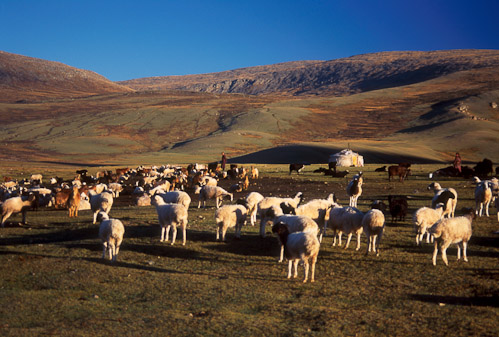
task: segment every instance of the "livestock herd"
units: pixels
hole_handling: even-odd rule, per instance
[[[357,238],[356,250],[360,249],[361,234],[365,233],[367,238],[366,255],[373,251],[378,256],[380,252],[379,246],[384,230],[386,205],[379,200],[373,202],[368,212],[362,212],[357,207],[357,200],[361,196],[364,179],[362,172],[353,176],[346,188],[350,206],[339,206],[333,192],[325,199],[314,199],[302,204],[303,195],[300,191],[293,197],[264,196],[257,192],[252,192],[230,204],[222,206],[223,200],[228,199],[233,202],[233,192],[247,191],[250,179],[259,179],[259,170],[253,167],[249,170],[232,165],[229,171],[223,172],[218,168],[195,164],[184,168],[171,166],[127,168],[101,172],[89,177],[87,170],[78,170],[76,178],[68,181],[55,177],[44,184],[40,173],[18,182],[6,176],[0,188],[2,228],[10,216],[22,212],[22,222],[26,224],[26,211],[40,207],[53,207],[57,209],[67,209],[70,217],[77,217],[79,210],[92,209],[94,224],[100,222],[99,236],[103,244],[103,259],[108,254],[110,260],[115,261],[123,239],[125,228],[121,220],[108,217],[114,201],[122,193],[133,195],[136,206],[155,206],[161,231],[161,241],[169,241],[170,229],[172,233],[171,244],[175,243],[178,226],[183,230],[182,244],[186,245],[186,231],[191,198],[186,190],[198,195],[198,208],[205,208],[207,200],[215,199],[216,240],[225,241],[228,228],[235,228],[235,237],[239,238],[249,215],[251,225],[255,227],[258,215],[260,219],[260,236],[265,238],[267,225],[271,224],[281,247],[279,262],[288,259],[288,278],[297,276],[298,261],[303,261],[305,270],[304,283],[309,279],[309,265],[311,269],[310,282],[314,281],[315,266],[320,246],[328,228],[333,231],[333,245],[342,245],[342,234],[348,236],[344,248],[348,247],[353,235]],[[494,202],[499,211],[499,184],[496,177],[486,181],[474,176],[476,209],[460,217],[454,217],[458,196],[454,188],[443,188],[435,181],[427,187],[435,192],[430,207],[423,207],[414,212],[413,219],[416,235],[416,244],[420,244],[426,233],[426,242],[434,241],[433,265],[440,248],[443,260],[447,266],[446,248],[451,244],[458,244],[458,260],[463,253],[463,259],[467,262],[466,247],[472,233],[471,224],[475,216],[489,215],[489,205]],[[389,198],[388,210],[393,219],[406,217],[407,211],[407,198],[398,196]],[[389,167],[389,180],[397,174],[402,182],[410,172],[410,163]],[[217,185],[219,179],[240,179],[227,190]],[[289,173],[302,171],[304,165],[290,164]],[[337,173],[335,166],[328,169]]]

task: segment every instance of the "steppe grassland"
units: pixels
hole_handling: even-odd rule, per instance
[[[365,236],[357,253],[352,246],[347,250],[331,247],[331,232],[322,244],[314,284],[285,279],[287,264],[277,264],[278,248],[275,237],[258,238],[258,228],[245,226],[241,240],[233,240],[233,232],[229,231],[227,243],[215,242],[214,207],[197,210],[195,196],[189,212],[189,224],[186,247],[159,243],[159,228],[154,207],[137,208],[124,202],[115,204],[110,215],[122,220],[126,227],[125,240],[115,266],[100,259],[101,246],[89,211],[83,211],[77,219],[68,219],[66,211],[42,210],[28,213],[29,226],[11,225],[1,230],[0,245],[0,328],[5,335],[47,334],[78,335],[140,334],[213,335],[413,335],[425,333],[435,335],[497,335],[499,276],[498,268],[497,217],[481,218],[474,222],[474,232],[469,249],[469,263],[456,262],[456,248],[448,249],[450,267],[444,267],[439,255],[436,268],[431,265],[432,245],[416,247],[409,215],[404,222],[391,223],[389,215],[380,257],[364,256]],[[345,188],[349,179],[335,179],[312,173],[319,165],[307,166],[303,174],[289,176],[286,165],[257,165],[263,178],[252,183],[250,189],[266,195],[291,195],[301,189],[308,200],[335,192],[343,205],[347,203]],[[413,165],[413,176],[403,183],[387,181],[387,174],[373,172],[377,164],[361,168],[365,173],[364,193],[359,200],[359,208],[366,212],[371,199],[384,198],[390,194],[409,195],[410,212],[429,204],[433,192],[427,191],[428,173],[440,166],[430,165]],[[459,194],[458,208],[473,205],[473,185],[468,181],[447,178],[439,180],[444,187],[455,187]],[[36,172],[72,177],[76,168],[52,167],[47,164],[42,167],[26,165],[22,172],[6,171],[17,177]],[[102,168],[91,167],[91,173]],[[220,182],[224,187],[233,182]],[[352,174],[360,170],[351,167]],[[20,221],[20,215],[10,221]]]

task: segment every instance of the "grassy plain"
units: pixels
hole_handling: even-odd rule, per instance
[[[159,243],[160,232],[154,207],[133,207],[131,196],[124,195],[116,201],[110,214],[124,222],[127,232],[116,264],[101,259],[101,244],[97,237],[98,225],[92,225],[90,211],[82,211],[77,219],[69,219],[66,211],[44,209],[28,212],[28,226],[17,226],[20,215],[9,218],[9,225],[0,229],[0,334],[7,336],[52,335],[77,336],[91,335],[264,336],[330,336],[371,335],[410,336],[421,335],[444,336],[497,336],[499,313],[499,251],[498,224],[494,208],[491,216],[476,219],[468,252],[469,263],[457,262],[455,246],[448,249],[449,267],[444,266],[439,254],[436,267],[431,264],[432,244],[416,247],[410,214],[404,221],[392,222],[388,214],[380,257],[365,256],[365,236],[359,252],[354,250],[355,242],[346,250],[332,246],[332,236],[325,237],[320,250],[315,283],[302,284],[303,268],[299,269],[299,279],[286,280],[287,264],[277,263],[279,249],[274,235],[260,239],[257,227],[245,226],[241,240],[234,240],[233,231],[229,230],[227,243],[215,242],[214,204],[204,210],[196,208],[198,198],[191,194],[193,201],[190,207],[186,246]],[[285,165],[258,165],[262,178],[252,181],[249,191],[286,196],[302,191],[306,199],[323,198],[334,191],[343,205],[347,204],[345,189],[348,179],[330,178],[312,172],[318,165],[307,166],[303,174],[289,176]],[[432,195],[425,187],[429,184],[428,173],[438,167],[434,165],[414,165],[412,177],[403,183],[387,181],[386,173],[375,173],[373,164],[362,169],[365,173],[364,193],[359,200],[359,208],[366,212],[372,199],[385,199],[390,194],[403,194],[409,196],[410,213],[420,207],[429,205]],[[473,186],[468,180],[446,178],[438,181],[445,187],[455,187],[459,195],[458,207],[474,206]],[[74,168],[46,165],[37,171],[68,177],[73,176]],[[9,172],[14,176],[21,176],[37,167],[25,167],[23,172],[11,167]],[[221,181],[220,186],[228,187],[233,181]]]

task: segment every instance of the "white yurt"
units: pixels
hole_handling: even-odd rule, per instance
[[[329,162],[335,162],[337,167],[338,166],[349,167],[353,166],[358,167],[363,167],[364,165],[364,161],[363,156],[349,149],[345,149],[337,153],[333,154],[329,157]]]

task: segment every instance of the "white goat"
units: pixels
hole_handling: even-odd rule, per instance
[[[331,209],[329,219],[326,226],[324,228],[323,234],[325,235],[326,227],[330,227],[334,232],[333,243],[334,247],[336,244],[336,240],[338,237],[338,243],[341,247],[341,237],[343,233],[348,235],[344,249],[347,249],[350,242],[351,238],[354,233],[357,235],[357,243],[356,250],[360,250],[360,238],[363,230],[362,221],[364,213],[354,207],[347,206],[345,207],[336,206]]]
[[[267,215],[271,209],[276,207],[281,208],[285,206],[290,207],[296,209],[304,197],[302,192],[298,192],[293,198],[271,197],[266,197],[261,200],[258,204],[258,213],[260,217],[260,236],[264,238],[266,234],[265,232],[265,228],[269,219]],[[272,212],[272,220],[275,215],[281,215],[279,214],[275,214],[276,212]]]
[[[475,210],[476,214],[481,218],[484,207],[485,209],[485,213],[488,218],[489,214],[489,206],[492,200],[492,192],[491,185],[490,181],[479,181],[476,186],[474,193],[476,206]]]
[[[298,263],[301,259],[304,264],[304,272],[305,276],[303,281],[304,283],[308,281],[309,266],[311,263],[311,275],[310,282],[315,282],[315,266],[320,247],[320,244],[317,238],[317,234],[312,232],[300,232],[290,233],[287,225],[281,223],[277,223],[272,228],[272,232],[277,234],[281,243],[282,243],[285,248],[285,253],[288,260],[288,274],[287,279],[291,278],[292,266],[294,266],[294,278],[297,278],[297,269]]]
[[[93,213],[93,224],[96,224],[97,215],[100,211],[104,211],[108,215],[113,203],[113,197],[112,193],[104,191],[104,192],[97,194],[94,190],[89,190],[89,194],[91,209]]]
[[[440,202],[435,209],[427,207],[423,207],[414,212],[413,217],[413,221],[416,234],[416,243],[418,246],[423,239],[425,232],[426,234],[426,242],[429,243],[431,238],[431,242],[433,242],[433,238],[427,230],[435,223],[442,218],[444,209],[444,205]]]
[[[359,174],[355,175],[352,179],[347,186],[346,190],[347,194],[349,197],[349,206],[353,207],[357,207],[357,201],[359,197],[362,193],[362,187],[363,181],[362,172],[359,172]]]
[[[109,183],[109,185],[108,187],[111,192],[113,195],[113,197],[118,198],[120,193],[121,192],[123,191],[123,187],[121,184],[117,183]]]
[[[102,241],[103,245],[103,252],[102,257],[104,260],[107,251],[109,255],[109,259],[113,262],[115,262],[122,242],[125,230],[124,226],[120,220],[116,219],[110,219],[107,213],[103,211],[100,211],[97,217],[100,221],[99,236]]]
[[[26,214],[27,210],[34,207],[36,203],[36,196],[32,194],[29,195],[27,200],[23,200],[21,197],[13,197],[6,200],[0,205],[2,216],[1,227],[4,227],[6,220],[13,214],[22,213],[22,224],[26,224]]]
[[[286,225],[290,233],[301,232],[310,232],[318,236],[319,228],[317,224],[314,220],[307,216],[295,215],[279,215],[274,220],[274,224],[281,223]],[[279,243],[281,248],[280,253],[280,257],[278,262],[282,262],[284,257],[284,244],[280,241],[280,237],[278,236]]]
[[[371,251],[376,252],[376,256],[379,256],[380,252],[379,247],[383,233],[384,229],[385,221],[384,213],[377,209],[370,209],[363,217],[362,222],[362,226],[367,238],[367,242],[366,255]]]
[[[157,194],[152,200],[152,202],[156,207],[158,218],[159,223],[162,231],[161,236],[160,242],[169,241],[169,235],[170,227],[172,227],[172,239],[171,246],[175,243],[177,232],[177,225],[181,226],[183,233],[183,246],[186,242],[186,229],[188,221],[188,210],[181,204],[170,204],[165,203],[162,197]]]
[[[235,237],[240,239],[242,226],[245,225],[248,211],[246,207],[242,205],[237,204],[235,205],[227,205],[223,206],[216,210],[215,215],[215,221],[217,226],[216,235],[216,241],[220,240],[225,241],[226,232],[228,228],[235,227]]]
[[[211,199],[215,199],[216,207],[218,209],[221,205],[224,197],[229,197],[231,202],[233,199],[233,194],[228,192],[222,188],[218,186],[212,186],[204,185],[201,189],[199,196],[198,209],[203,203],[203,208],[207,207],[206,206],[206,200]]]
[[[442,255],[442,259],[447,266],[448,264],[446,250],[450,244],[456,243],[458,245],[457,254],[457,259],[460,260],[461,256],[461,249],[462,247],[464,261],[468,261],[466,252],[467,248],[467,244],[472,234],[472,221],[474,217],[474,213],[472,210],[470,213],[464,216],[452,218],[442,219],[436,223],[428,230],[435,238],[433,257],[432,259],[433,265],[436,265],[436,261],[439,245]]]
[[[443,217],[447,216],[448,217],[454,217],[454,215],[457,203],[458,196],[456,190],[452,188],[442,188],[438,182],[433,182],[426,188],[429,190],[434,190],[434,195],[431,207],[436,208],[437,203],[443,203],[444,207]]]

